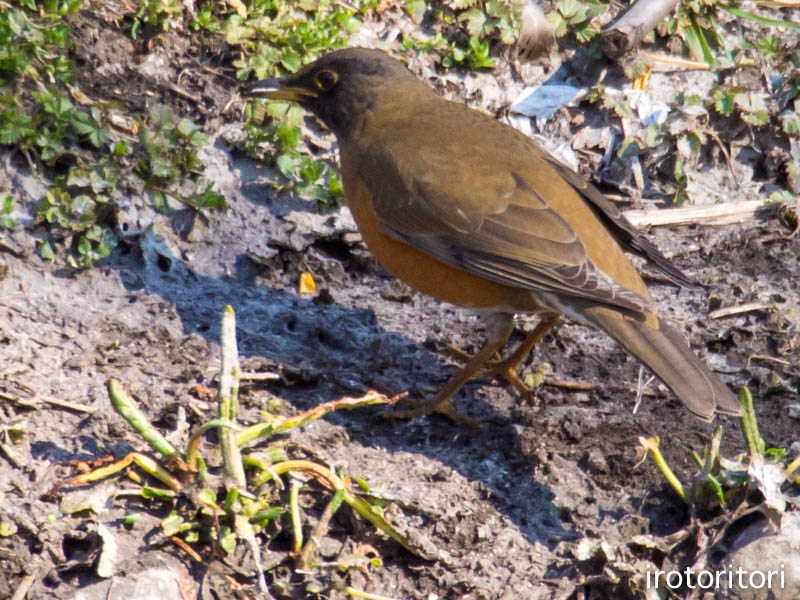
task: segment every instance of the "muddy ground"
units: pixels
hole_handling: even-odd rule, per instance
[[[79,89],[94,99],[122,99],[139,110],[159,100],[204,123],[213,143],[206,151],[209,178],[228,199],[229,211],[201,217],[185,209],[158,216],[143,190],[127,189],[120,218],[125,240],[109,258],[83,273],[38,258],[34,230],[17,229],[8,241],[20,254],[1,253],[7,272],[0,282],[0,397],[4,427],[21,424],[26,434],[0,461],[0,514],[18,525],[18,535],[0,538],[0,597],[7,598],[23,583],[31,585],[27,598],[227,598],[254,589],[247,553],[208,566],[194,562],[174,545],[149,546],[165,511],[122,499],[98,509],[96,515],[60,516],[57,498],[44,495],[73,471],[68,464],[147,450],[144,443],[111,408],[104,384],[110,376],[120,380],[163,431],[185,441],[186,428],[213,417],[214,407],[193,392],[197,384],[214,387],[218,365],[220,314],[227,303],[236,309],[240,351],[247,369],[283,373],[281,380],[244,386],[242,422],[256,422],[259,410],[278,399],[285,414],[372,389],[391,394],[407,391],[417,397],[441,386],[459,365],[445,350],[448,343],[474,353],[484,338],[476,317],[424,297],[388,276],[363,247],[346,209],[319,215],[314,204],[274,191],[275,171],[244,159],[228,141],[235,136],[241,103],[228,104],[235,85],[223,69],[231,60],[224,47],[204,56],[195,39],[173,31],[154,44],[133,41],[113,26],[87,13],[74,20]],[[523,376],[549,364],[551,379],[586,382],[591,389],[576,391],[547,384],[538,389],[536,402],[521,398],[502,382],[482,379],[471,382],[455,401],[458,408],[486,421],[482,429],[470,431],[437,416],[402,422],[379,419],[379,406],[335,414],[291,434],[291,442],[367,481],[376,492],[394,500],[388,517],[430,553],[431,560],[413,556],[343,513],[331,529],[331,557],[356,543],[372,543],[383,557],[383,568],[302,578],[287,567],[288,535],[262,550],[264,563],[282,562],[268,574],[275,597],[316,597],[306,587],[309,580],[338,580],[391,598],[624,598],[632,595],[626,574],[616,586],[612,574],[637,573],[665,564],[664,554],[632,549],[628,543],[636,534],[669,535],[688,525],[686,510],[649,459],[642,463],[637,438],[658,435],[669,463],[685,481],[696,473],[688,450],[701,450],[717,424],[726,427],[721,451],[728,456],[743,451],[738,421],[724,417],[709,425],[692,418],[660,384],[648,383],[637,415],[632,415],[640,367],[601,333],[564,321],[525,362]],[[800,385],[800,309],[797,292],[800,239],[774,216],[725,227],[691,226],[654,230],[650,238],[704,289],[683,291],[650,279],[663,312],[679,323],[695,350],[731,385],[751,387],[762,434],[769,445],[788,449],[800,442],[798,420],[790,416]],[[522,87],[510,69],[470,78],[450,95],[496,111],[504,92]],[[725,163],[705,165],[704,183],[720,181],[728,201],[752,199],[774,188],[769,180],[753,178],[754,161],[742,156],[738,185],[729,181]],[[41,197],[44,185],[28,174],[19,156],[3,155],[5,185],[30,203]],[[119,548],[115,576],[102,579],[89,559],[99,523],[111,530]],[[582,560],[581,540],[605,540],[616,560]],[[762,302],[760,310],[710,320],[709,309]],[[317,294],[300,296],[297,284],[302,271],[314,273]],[[149,515],[130,530],[121,521],[132,506]],[[546,132],[557,137],[569,131],[569,115],[561,114]],[[529,66],[527,84],[552,76],[553,67]],[[53,398],[87,405],[93,413],[74,411],[48,403]],[[169,90],[175,80],[201,103]],[[670,86],[681,83],[679,74],[663,76]],[[515,83],[488,86],[491,78]],[[383,32],[377,26],[359,42]],[[322,597],[345,597],[333,590]]]

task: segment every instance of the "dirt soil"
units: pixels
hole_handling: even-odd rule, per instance
[[[215,407],[192,393],[196,385],[215,387],[221,310],[228,303],[236,310],[240,352],[248,369],[283,373],[281,379],[243,387],[241,422],[257,422],[260,410],[277,398],[286,414],[372,389],[391,394],[407,391],[418,397],[441,386],[459,365],[445,350],[448,343],[472,353],[481,346],[484,331],[476,317],[420,295],[387,275],[364,248],[346,209],[319,215],[313,204],[276,191],[274,170],[245,160],[229,142],[240,127],[234,80],[223,74],[232,57],[224,46],[210,52],[192,35],[165,33],[154,42],[134,41],[113,25],[86,13],[74,20],[77,87],[93,99],[120,99],[139,110],[161,101],[202,123],[214,143],[205,150],[209,178],[228,199],[229,211],[202,216],[180,209],[168,217],[155,213],[144,190],[121,189],[123,244],[98,266],[80,273],[39,259],[32,233],[19,228],[8,241],[20,254],[0,253],[7,272],[0,282],[0,407],[4,429],[19,423],[26,433],[0,460],[0,513],[18,525],[18,535],[0,538],[0,599],[33,580],[27,598],[144,598],[233,597],[229,576],[253,591],[252,563],[247,553],[208,566],[194,562],[175,545],[150,545],[163,515],[153,509],[132,529],[122,526],[127,510],[151,506],[121,499],[79,516],[62,517],[56,496],[45,494],[73,471],[71,464],[148,448],[111,408],[104,382],[114,376],[141,402],[148,417],[183,446],[188,428],[214,417]],[[685,481],[696,473],[688,451],[701,450],[716,426],[724,426],[723,455],[743,451],[738,421],[726,417],[706,425],[688,414],[661,384],[647,383],[639,411],[633,415],[640,366],[603,334],[566,321],[539,346],[523,367],[523,376],[548,365],[551,379],[590,383],[590,389],[577,391],[553,385],[540,386],[535,403],[521,397],[502,382],[481,378],[470,383],[455,401],[458,408],[486,421],[480,430],[469,430],[437,416],[404,422],[381,419],[379,407],[334,414],[290,435],[291,443],[314,450],[323,460],[367,481],[376,492],[394,500],[387,516],[431,554],[431,560],[413,556],[346,515],[336,520],[329,539],[338,546],[371,543],[383,557],[383,567],[332,576],[358,588],[393,598],[625,598],[634,594],[613,582],[602,562],[581,559],[580,541],[601,540],[636,569],[663,564],[664,558],[630,551],[628,541],[637,534],[668,535],[687,525],[687,512],[650,460],[642,461],[637,438],[658,435],[668,462]],[[798,421],[789,417],[800,387],[800,308],[798,301],[800,239],[774,217],[723,227],[690,226],[652,231],[651,239],[704,289],[681,290],[652,279],[652,290],[665,314],[681,325],[693,348],[730,384],[752,389],[762,435],[770,446],[789,448],[800,441]],[[496,112],[523,86],[518,77],[500,67],[492,74],[439,78],[449,95]],[[759,198],[771,181],[753,177],[754,163],[734,160],[747,184],[733,185],[724,162],[705,165],[704,183],[727,182],[729,201]],[[281,563],[269,575],[275,597],[316,598],[287,566],[285,547],[263,548],[262,561]],[[3,156],[5,184],[32,204],[42,195],[42,183],[29,176],[18,156]],[[105,527],[116,541],[119,567],[114,577],[101,579],[89,558]],[[710,320],[709,309],[762,302],[760,309]],[[544,131],[556,140],[570,136],[569,115],[562,113]],[[297,293],[302,271],[311,271],[318,286],[313,297]],[[546,80],[555,70],[530,65],[525,72],[528,85]],[[49,398],[75,402],[93,410],[81,413],[48,402]],[[661,75],[663,86],[680,85],[679,76]],[[430,78],[432,69],[412,64],[417,73]],[[531,323],[521,319],[515,341]]]

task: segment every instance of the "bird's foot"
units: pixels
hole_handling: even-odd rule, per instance
[[[478,377],[492,377],[503,378],[525,398],[531,401],[535,401],[536,395],[534,391],[517,375],[516,370],[521,362],[514,352],[513,354],[504,360],[498,353],[497,358],[486,363],[475,375]],[[448,346],[447,351],[452,355],[462,360],[467,361],[471,360],[472,356],[460,349],[453,346]]]

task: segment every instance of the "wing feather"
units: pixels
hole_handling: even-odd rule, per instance
[[[373,170],[384,174],[369,192],[375,198],[374,209],[384,231],[392,237],[409,244],[447,264],[484,276],[495,282],[542,292],[582,298],[640,313],[650,307],[649,300],[615,282],[594,266],[587,256],[584,246],[574,231],[521,176],[508,170],[501,174],[493,173],[481,178],[481,191],[491,190],[486,202],[462,201],[456,194],[462,189],[448,181],[434,180],[424,175],[436,170],[429,167],[407,168],[403,172],[418,174],[414,179],[403,178],[397,170],[395,161],[382,157],[380,152],[371,152],[368,159]],[[462,208],[469,207],[470,215]]]

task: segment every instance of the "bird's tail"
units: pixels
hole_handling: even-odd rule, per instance
[[[705,421],[711,421],[715,413],[740,416],[743,411],[736,397],[727,387],[688,346],[679,332],[660,320],[658,330],[647,323],[634,320],[610,309],[597,307],[587,311],[589,319],[607,333],[654,372],[674,393],[689,411]]]

